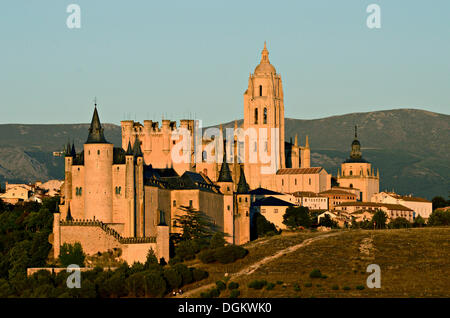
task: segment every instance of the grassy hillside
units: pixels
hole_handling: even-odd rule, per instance
[[[373,163],[374,167],[381,170],[381,189],[393,189],[398,192],[431,198],[436,195],[448,196],[450,188],[450,116],[420,110],[403,109],[363,113],[357,113],[312,120],[286,119],[286,141],[298,134],[300,143],[303,145],[308,134],[312,151],[312,165],[325,167],[327,171],[335,175],[341,162],[348,157],[353,136],[354,125],[357,124],[364,157]],[[63,159],[52,157],[52,151],[60,151],[68,140],[74,140],[79,150],[88,135],[88,124],[61,125],[33,125],[9,124],[0,126],[0,182],[9,181],[27,182],[55,178],[63,178]],[[120,127],[112,124],[105,124],[105,135],[107,140],[117,145],[121,145]],[[235,122],[225,123],[223,127],[233,127]]]
[[[250,243],[248,247],[249,253],[247,257],[231,265],[199,264],[197,266],[208,270],[212,276],[207,281],[211,283],[224,278],[224,273],[241,273],[229,281],[239,282],[241,297],[404,297],[450,297],[448,268],[450,268],[450,244],[447,239],[450,234],[450,228],[422,228],[418,229],[386,230],[369,231],[365,230],[338,231],[329,236],[330,233],[304,233],[290,234]],[[245,269],[285,248],[291,247],[312,238],[318,239],[290,253],[286,253],[260,266],[250,274],[245,273]],[[370,273],[366,273],[366,269],[369,264],[378,264],[381,269],[381,289],[369,289],[365,283]],[[275,287],[271,290],[265,289],[257,290],[247,287],[251,281],[264,279],[269,283],[274,283]],[[326,278],[310,278],[310,272],[318,268]],[[197,297],[201,290],[197,288],[196,292],[184,292],[190,297]],[[189,287],[196,288],[207,283],[203,282]],[[221,297],[227,297],[230,291],[222,292]],[[365,286],[362,290],[357,289],[358,286]]]

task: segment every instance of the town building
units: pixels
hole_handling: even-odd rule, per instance
[[[397,194],[393,192],[381,192],[374,194],[371,198],[371,202],[386,203],[395,204],[399,204],[408,208],[414,211],[414,218],[420,215],[423,218],[428,219],[432,212],[432,202],[422,198],[410,196],[405,196]]]

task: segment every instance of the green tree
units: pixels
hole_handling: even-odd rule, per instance
[[[425,225],[425,221],[419,214],[415,219],[413,223],[413,226],[416,227],[424,227]]]
[[[148,252],[146,257],[146,261],[144,265],[145,269],[148,269],[151,265],[152,264],[158,264],[158,261],[156,256],[152,248],[150,248]]]
[[[283,216],[283,224],[284,224],[291,228],[295,228],[301,226],[307,228],[311,227],[312,223],[308,207],[301,207],[291,207],[287,208],[285,213]]]
[[[206,238],[211,236],[215,231],[216,226],[212,223],[211,218],[201,211],[197,211],[191,207],[181,206],[182,214],[181,214],[174,218],[175,224],[174,226],[182,229],[181,240],[190,240]]]
[[[220,232],[216,232],[212,237],[210,241],[210,248],[213,249],[225,246],[226,242],[224,238],[224,234]]]
[[[450,210],[444,211],[440,211],[434,210],[436,211],[433,211],[428,220],[428,225],[433,226],[446,226],[450,225]]]
[[[338,228],[338,226],[337,222],[331,219],[330,215],[326,214],[325,216],[320,219],[319,226],[323,226],[331,228]]]
[[[75,242],[72,246],[72,244],[65,243],[61,246],[59,260],[62,265],[62,266],[66,267],[72,264],[75,264],[83,268],[86,256],[84,252],[83,251],[81,244],[79,242]]]
[[[377,210],[373,216],[372,219],[372,223],[375,229],[382,229],[386,228],[386,223],[388,218],[385,212],[381,210]]]
[[[450,202],[444,199],[443,197],[439,196],[435,196],[432,200],[432,207],[433,211],[439,208],[442,208],[450,205]]]
[[[252,218],[251,221],[251,231],[250,235],[252,240],[268,235],[273,235],[281,233],[279,232],[274,224],[266,219],[263,215],[259,213],[255,213]]]
[[[391,228],[397,229],[404,228],[409,228],[411,227],[411,223],[405,218],[401,217],[399,217],[395,219],[389,224]]]

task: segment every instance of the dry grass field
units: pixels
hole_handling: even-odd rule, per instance
[[[203,264],[193,260],[192,265],[206,269],[210,274],[209,280],[188,286],[185,297],[198,297],[201,292],[213,286],[216,281],[224,278],[225,272],[234,281],[239,283],[240,297],[413,297],[450,297],[450,227],[391,230],[342,230],[325,233],[312,232],[296,233],[288,233],[283,235],[252,242],[246,246],[249,250],[249,256],[232,264]],[[369,289],[366,284],[367,277],[371,274],[365,271],[369,264],[378,264],[381,269],[381,289]],[[263,279],[275,285],[271,290],[265,288],[257,290],[248,287],[248,283],[256,279]],[[269,260],[263,259],[277,254],[282,250],[300,244],[306,240],[309,244]],[[319,269],[326,278],[310,278],[309,274],[315,269]],[[249,274],[249,268],[262,260],[262,264]],[[228,297],[229,290],[222,292],[221,297]]]

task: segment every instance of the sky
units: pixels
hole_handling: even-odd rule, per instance
[[[185,0],[157,1],[141,0],[125,1],[103,0],[1,0],[0,5],[0,123],[52,124],[61,123],[84,123],[90,121],[96,96],[101,121],[119,124],[123,119],[144,120],[195,118],[208,125],[229,121],[243,117],[243,94],[247,87],[248,77],[259,62],[262,48],[266,40],[270,60],[283,80],[285,116],[290,118],[311,119],[351,113],[401,108],[414,108],[450,114],[450,0],[421,1],[413,0],[353,0],[239,1]],[[368,29],[366,7],[371,4],[378,4],[381,10],[381,29]],[[78,4],[81,10],[81,28],[68,28],[66,22],[69,15],[66,11],[68,4]]]

